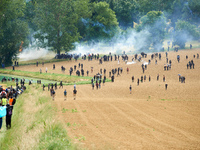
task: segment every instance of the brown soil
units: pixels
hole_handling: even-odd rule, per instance
[[[68,69],[79,62],[84,64],[85,72],[94,66],[94,73],[88,75],[92,76],[99,72],[100,68],[107,70],[106,75],[108,77],[109,71],[113,68],[123,67],[123,72],[121,76],[115,76],[115,83],[107,83],[98,90],[92,90],[91,85],[77,85],[77,95],[76,100],[73,100],[72,90],[74,86],[69,86],[56,90],[56,95],[54,103],[58,108],[57,115],[58,120],[62,121],[71,138],[82,147],[89,149],[165,149],[200,149],[200,91],[200,59],[193,58],[193,55],[199,53],[199,49],[174,52],[168,52],[168,58],[172,60],[172,69],[168,71],[164,71],[163,67],[166,62],[165,53],[162,53],[162,60],[157,59],[159,64],[155,65],[155,58],[148,67],[144,74],[142,72],[140,61],[135,64],[127,65],[120,59],[120,65],[117,61],[105,62],[100,66],[96,60],[88,61],[56,62],[56,70],[52,70],[52,64],[45,64],[44,67],[26,66],[19,67],[16,69],[31,71],[39,71],[40,67],[45,69],[47,66],[48,72],[61,73],[60,66],[63,65]],[[147,75],[147,81],[144,82],[137,86],[136,80],[142,76],[140,75]],[[195,69],[187,69],[186,65],[192,58],[195,64]],[[186,83],[179,83],[178,73],[186,77]],[[66,101],[64,101],[63,92],[65,88],[68,92]],[[176,58],[177,54],[181,56],[180,63],[177,62]],[[132,94],[129,93],[129,85],[132,85]],[[160,81],[155,80],[158,73],[160,76]],[[143,60],[147,62],[151,55],[147,55],[149,56]],[[165,91],[165,83],[168,83],[168,89]],[[130,70],[129,74],[125,71],[128,66]],[[162,81],[163,74],[166,78],[166,82]],[[135,78],[135,81],[130,80],[133,74]],[[151,82],[148,81],[148,75],[151,75]],[[188,55],[188,60],[184,57]],[[62,111],[63,107],[67,111]],[[77,109],[77,111],[73,112],[73,109]],[[66,71],[67,75],[70,72]],[[132,56],[129,59],[130,62]]]

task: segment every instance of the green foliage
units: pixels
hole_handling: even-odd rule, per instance
[[[1,8],[0,13],[0,63],[3,63],[7,66],[12,64],[12,58],[17,54],[21,44],[21,41],[25,41],[26,38],[28,34],[28,26],[23,17],[24,17],[24,12],[25,4],[23,0],[13,0],[7,1],[3,0],[1,1],[0,10]]]
[[[42,1],[38,1],[38,3],[36,6],[36,16],[34,20],[35,24],[37,24],[39,30],[36,35],[35,33],[35,38],[37,38],[42,42],[44,47],[46,46],[51,47],[56,50],[57,53],[60,54],[60,51],[63,50],[68,51],[73,48],[73,42],[78,41],[79,35],[78,30],[76,26],[78,19],[79,18],[75,8],[76,5],[75,5],[77,1],[63,0],[58,1],[52,0],[44,0]]]
[[[118,24],[116,17],[115,12],[110,9],[108,4],[105,2],[100,2],[98,3],[93,3],[92,6],[92,16],[90,20],[89,21],[89,25],[88,38],[91,39],[95,39],[100,40],[105,38],[109,38],[113,37],[116,31]]]
[[[189,22],[178,20],[177,24],[176,22],[175,32],[174,41],[174,45],[177,45],[181,47],[181,48],[185,48],[185,43],[190,40],[192,39],[197,40],[199,39],[200,35],[200,29],[199,29],[194,25],[190,24]]]
[[[161,49],[165,36],[166,19],[161,11],[151,11],[146,14],[146,15],[141,18],[140,23],[140,24],[136,26],[136,29],[139,33],[139,31],[146,30],[148,31],[150,35],[148,36],[148,40],[146,41],[146,45],[143,46],[144,51],[145,50],[150,48],[150,47],[157,50]]]
[[[114,4],[113,9],[116,13],[117,19],[119,23],[119,25],[121,28],[125,28],[125,29],[129,27],[132,27],[133,29],[133,21],[137,22],[138,16],[138,11],[137,13],[138,6],[138,2],[137,4],[136,0],[118,0],[118,2]],[[111,5],[112,3],[114,1],[111,1]]]

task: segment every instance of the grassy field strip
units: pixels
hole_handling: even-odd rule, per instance
[[[36,65],[36,62],[38,62],[38,64],[42,64],[42,62],[47,63],[59,62],[66,61],[70,61],[66,59],[37,59],[35,60],[21,61],[19,59],[19,66],[32,65]]]
[[[77,146],[73,145],[67,135],[66,131],[61,124],[54,119],[54,115],[56,111],[53,107],[51,97],[43,92],[41,88],[37,85],[27,86],[27,90],[18,98],[16,103],[14,107],[14,110],[12,118],[12,128],[6,131],[4,122],[2,133],[5,135],[1,137],[0,144],[1,150],[18,150],[16,149],[24,150],[31,149],[35,150],[44,149],[68,149],[72,150],[77,149]]]
[[[50,82],[54,81],[54,82],[58,81],[57,82],[63,81],[63,85],[73,85],[75,81],[77,85],[86,84],[90,84],[91,82],[92,77],[86,77],[88,76],[84,77],[80,76],[81,77],[76,76],[72,76],[63,74],[45,73],[41,74],[39,72],[35,72],[23,71],[17,70],[13,71],[8,69],[0,69],[0,72],[1,74],[14,75],[20,76],[22,78],[31,77],[29,78],[40,79],[48,80]],[[110,82],[111,81],[110,79],[106,79],[106,82]],[[46,86],[49,83],[45,83]]]
[[[70,83],[75,81],[76,82],[81,82],[79,83],[83,82],[84,84],[91,80],[91,77],[83,77],[73,76],[62,74],[46,73],[40,74],[39,72],[35,72],[23,71],[17,70],[13,71],[8,69],[0,69],[0,73],[4,74],[15,75],[25,77],[35,78],[48,80],[53,81],[58,81],[58,82],[62,81],[66,83]]]

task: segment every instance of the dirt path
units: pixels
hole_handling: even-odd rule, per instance
[[[141,67],[142,62],[131,65],[126,65],[121,59],[118,65],[117,61],[105,62],[100,66],[97,61],[84,61],[80,60],[77,62],[60,62],[56,63],[56,70],[49,69],[50,72],[61,73],[60,67],[64,63],[65,68],[69,68],[82,62],[85,70],[89,70],[93,66],[95,72],[89,75],[91,76],[99,72],[100,68],[107,70],[106,75],[108,77],[109,71],[113,68],[123,67],[123,72],[121,76],[115,77],[115,83],[106,83],[100,90],[92,89],[91,85],[78,85],[77,88],[78,91],[76,100],[73,100],[72,90],[74,86],[69,86],[56,90],[56,97],[54,103],[58,109],[57,118],[63,122],[70,137],[77,143],[89,149],[164,149],[200,149],[200,108],[200,75],[200,60],[192,56],[200,52],[198,49],[190,51],[169,52],[168,56],[172,61],[172,69],[168,71],[164,71],[163,67],[166,62],[166,58],[164,53],[162,53],[162,60],[157,59],[159,64],[155,65],[155,60],[153,60],[143,75]],[[151,76],[151,82],[147,81],[137,86],[136,81],[142,75]],[[187,69],[186,64],[193,58],[195,65],[195,69]],[[35,66],[17,67],[21,70],[37,71]],[[178,74],[186,76],[186,83],[180,83],[178,80]],[[67,99],[65,102],[63,94],[65,88],[68,92]],[[180,55],[181,59],[180,63],[177,62],[176,55]],[[44,68],[52,68],[52,64],[45,64]],[[132,85],[133,89],[132,95],[129,92],[129,86]],[[129,74],[125,73],[127,67],[131,68]],[[164,74],[166,78],[166,82],[162,82],[162,78]],[[158,73],[160,77],[159,81],[155,80]],[[150,54],[143,62],[150,60]],[[165,83],[168,83],[168,90],[165,90]],[[135,82],[131,81],[132,74],[135,78]],[[186,61],[185,55],[189,57]]]

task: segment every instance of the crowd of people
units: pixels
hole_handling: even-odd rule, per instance
[[[24,86],[24,82],[22,80],[21,85],[20,87],[18,84],[18,79],[12,78],[10,79],[9,77],[7,80],[5,76],[2,80],[2,82],[9,81],[16,81],[16,87],[15,89],[12,85],[6,88],[0,85],[0,132],[1,130],[3,121],[3,117],[6,116],[5,118],[6,124],[6,128],[9,129],[11,128],[11,122],[14,106],[16,102],[18,95],[23,93],[26,88],[26,86]]]
[[[152,61],[155,61],[155,65],[157,65],[162,58],[166,58],[166,62],[164,65],[164,71],[170,71],[172,67],[172,61],[168,56],[168,52],[165,52],[164,56],[163,57],[161,53],[154,53],[150,54],[150,58],[148,62],[144,62],[143,58],[147,58],[147,54],[144,53],[138,54],[133,55],[132,60],[132,62],[142,62],[141,66],[143,75],[140,76],[142,77],[136,78],[136,82],[138,86],[142,83],[144,83],[147,79],[150,83],[151,79],[151,75],[145,75],[145,72]],[[102,88],[102,84],[104,85],[106,81],[107,77],[106,76],[106,72],[108,72],[108,78],[110,78],[112,82],[114,82],[116,77],[119,76],[123,73],[123,67],[118,66],[120,67],[113,68],[109,70],[106,70],[106,68],[99,68],[101,69],[97,71],[91,80],[92,89],[94,90],[96,88],[97,90]],[[120,59],[125,62],[126,65],[128,63],[127,62],[131,56],[126,55],[125,52],[121,55],[111,55],[111,53],[108,54],[110,55],[99,56],[99,54],[92,54],[88,55],[88,62],[89,61],[95,60],[99,61],[99,65],[100,65],[104,62],[113,61],[118,61],[118,65],[120,65]],[[84,68],[83,63],[78,63],[73,66],[70,67],[69,71],[70,77],[72,74],[76,74],[78,76],[84,76],[86,71],[88,77],[90,71],[88,70],[84,71]],[[187,68],[194,69],[194,64],[193,60],[192,60],[188,62],[187,67]],[[50,91],[52,96],[54,95],[56,88],[57,90],[56,83],[55,86],[55,90],[53,89],[53,85]],[[185,83],[185,76],[181,76],[181,83]],[[130,67],[125,67],[127,68],[124,68],[126,71],[128,75],[130,71]],[[180,63],[181,59],[180,60],[180,55],[177,54],[177,62]],[[162,76],[162,81],[165,82],[166,78],[164,74]],[[85,54],[82,58],[82,60],[86,60],[87,56]],[[93,65],[91,68],[91,73],[93,73],[94,69]],[[131,78],[132,78],[132,82],[134,82],[135,76],[134,78],[134,74]],[[129,88],[131,94],[132,89],[133,89],[131,85]],[[193,56],[199,59],[199,54]],[[66,69],[62,65],[61,69],[62,71]],[[67,94],[66,90],[65,89],[64,94],[65,98]],[[156,78],[158,82],[159,80],[159,73]],[[168,85],[166,82],[165,87],[166,91],[168,86]],[[53,71],[55,68],[55,64],[53,64]],[[179,48],[175,48],[177,53],[178,49]],[[188,56],[186,56],[187,60]]]

